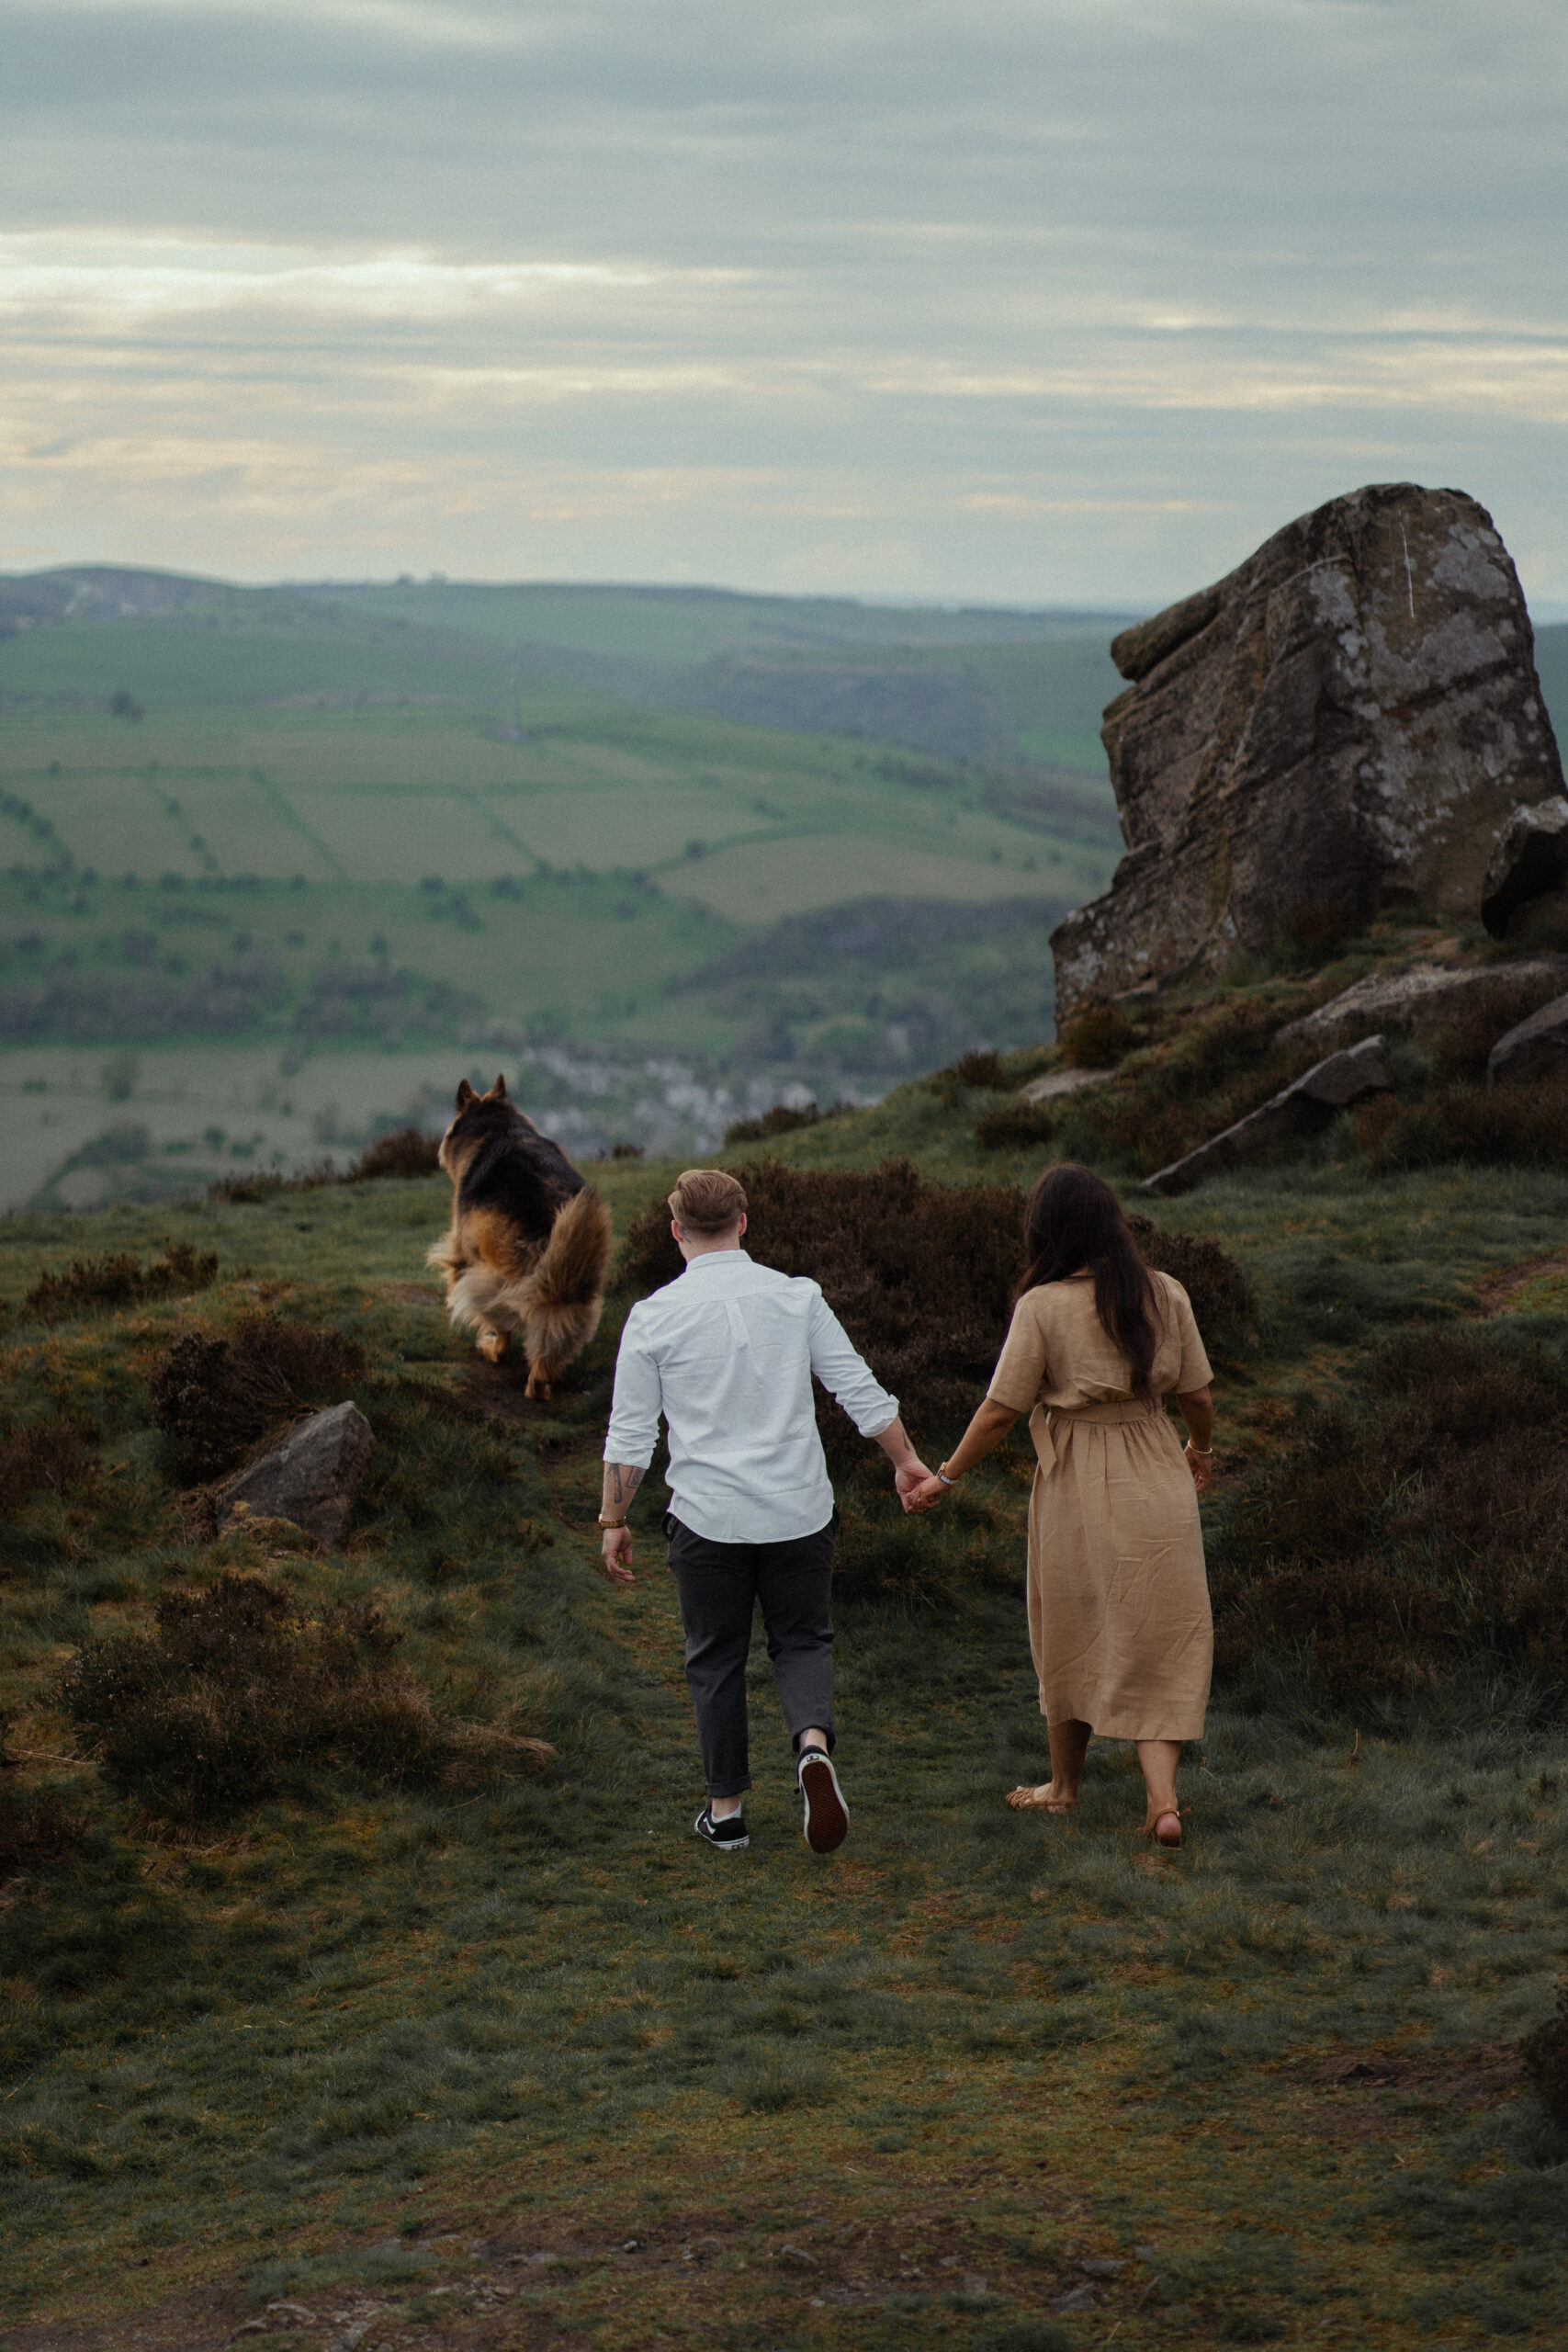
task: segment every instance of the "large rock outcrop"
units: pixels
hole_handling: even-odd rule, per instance
[[[1154,980],[1222,964],[1237,948],[1268,953],[1284,923],[1306,937],[1402,899],[1455,917],[1474,917],[1498,833],[1517,807],[1563,796],[1562,765],[1534,669],[1532,630],[1512,562],[1485,510],[1462,492],[1397,484],[1366,487],[1287,526],[1224,580],[1117,637],[1111,653],[1132,687],[1107,708],[1102,729],[1127,850],[1108,894],[1070,914],[1054,934],[1057,1018]]]

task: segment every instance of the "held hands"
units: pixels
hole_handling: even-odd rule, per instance
[[[905,1510],[910,1513],[922,1514],[936,1507],[949,1490],[934,1474],[926,1472],[919,1486],[905,1498]]]
[[[914,1498],[933,1482],[931,1472],[916,1457],[912,1457],[908,1464],[897,1468],[895,1473],[895,1486],[907,1515],[925,1507]]]

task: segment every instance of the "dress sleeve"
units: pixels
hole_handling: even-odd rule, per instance
[[[1175,1385],[1178,1394],[1190,1394],[1210,1385],[1213,1374],[1187,1293],[1180,1285],[1171,1282],[1171,1293],[1176,1312],[1179,1350],[1179,1363]]]
[[[1026,1294],[1015,1307],[1009,1332],[987,1390],[989,1399],[1015,1412],[1031,1411],[1038,1397],[1047,1371],[1044,1339],[1032,1294]]]

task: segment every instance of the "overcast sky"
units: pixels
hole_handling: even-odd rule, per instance
[[[1564,0],[0,0],[0,569],[106,559],[256,578],[394,575],[693,581],[794,592],[1152,606],[1218,575],[1290,516],[1369,480],[1461,485],[1493,509],[1538,607],[1568,599],[1568,169]]]

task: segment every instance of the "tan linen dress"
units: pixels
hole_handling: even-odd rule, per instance
[[[1052,1724],[1074,1718],[1111,1739],[1201,1738],[1213,1667],[1212,1619],[1196,1494],[1174,1425],[1162,1406],[1133,1397],[1127,1363],[1098,1317],[1092,1278],[1086,1274],[1038,1286],[1020,1299],[987,1394],[1012,1411],[1028,1411],[1037,1460],[1029,1509],[1027,1615],[1042,1711]],[[1155,1274],[1166,1304],[1151,1380],[1156,1397],[1202,1389],[1213,1377],[1187,1294],[1171,1277]]]

